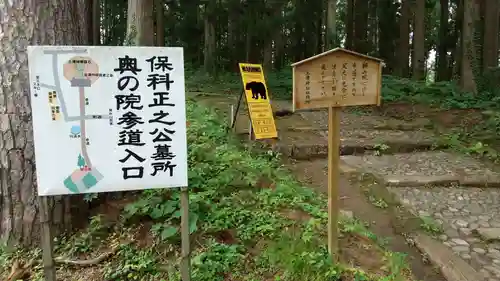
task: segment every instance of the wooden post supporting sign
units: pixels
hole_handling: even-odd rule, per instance
[[[56,281],[56,272],[55,263],[53,255],[53,238],[51,224],[51,218],[49,208],[48,200],[49,200],[48,196],[39,196],[38,198],[40,215],[41,231],[41,236],[42,260],[45,278],[46,281]]]
[[[339,170],[340,154],[339,156],[340,148],[340,120],[341,108],[330,106],[328,116],[328,212],[329,216],[328,223],[328,247],[330,254],[337,255],[338,235],[338,224],[339,202],[338,198],[339,182],[339,176],[340,172]]]
[[[347,106],[380,105],[381,78],[382,60],[340,48],[336,48],[293,64],[293,110],[314,110],[328,108],[328,244],[328,248],[333,260],[337,258],[338,246],[339,186],[340,146],[340,123],[341,108]]]
[[[187,187],[183,187],[181,190],[181,251],[181,273],[182,281],[191,281],[190,260],[190,241],[189,218],[189,193]]]

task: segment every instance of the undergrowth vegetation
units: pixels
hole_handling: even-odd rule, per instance
[[[276,154],[268,153],[255,147],[245,147],[227,130],[227,126],[215,112],[189,101],[187,106],[188,120],[190,207],[190,227],[192,243],[192,280],[200,281],[237,280],[246,281],[269,280],[307,281],[322,280],[372,280],[381,281],[412,280],[404,254],[389,252],[384,247],[385,243],[368,230],[363,223],[353,218],[343,217],[340,223],[341,233],[341,252],[338,263],[331,260],[326,247],[327,199],[311,189],[302,187],[280,163]],[[56,240],[56,251],[59,279],[67,280],[179,280],[180,242],[180,210],[179,189],[145,190],[131,202],[125,203],[120,219],[112,221],[104,216],[97,216],[92,219],[87,229],[69,237],[61,237]],[[39,251],[27,253],[2,250],[0,256],[0,272],[8,272],[14,261],[34,260],[30,280],[42,280]],[[88,261],[84,268],[81,263],[69,262],[82,259]]]
[[[426,104],[439,107],[445,109],[461,109],[470,108],[483,109],[500,108],[500,97],[498,89],[492,86],[486,85],[482,88],[483,90],[476,94],[463,92],[452,82],[445,82],[429,83],[425,81],[415,81],[408,79],[387,75],[383,75],[382,80],[382,98],[383,102],[405,102]],[[213,92],[218,92],[222,91],[234,94],[239,94],[242,90],[240,74],[235,72],[219,73],[216,77],[208,76],[199,71],[186,70],[187,83],[187,87],[190,91]],[[292,77],[292,70],[289,68],[282,71],[276,71],[264,73],[266,77],[266,83],[270,90],[270,95],[276,99],[291,99],[293,82]]]

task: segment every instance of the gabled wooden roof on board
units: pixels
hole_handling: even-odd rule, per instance
[[[355,56],[361,57],[378,62],[382,63],[384,66],[383,60],[378,58],[362,54],[352,51],[342,48],[334,48],[336,49],[329,50],[314,56],[310,57],[298,62],[291,64],[292,67],[294,67],[307,62],[312,61],[324,56],[337,52],[343,52],[354,55]]]

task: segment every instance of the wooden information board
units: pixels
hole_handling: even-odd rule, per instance
[[[381,79],[382,60],[364,55],[344,49],[337,48],[293,64],[293,105],[294,111],[298,109],[313,109],[328,108],[328,248],[333,260],[337,258],[338,242],[339,187],[340,143],[340,116],[341,106],[380,105]]]
[[[277,132],[272,110],[269,93],[266,84],[262,66],[258,64],[239,63],[239,67],[245,93],[249,114],[251,121],[255,139],[264,139],[277,138]]]
[[[337,48],[293,64],[292,63],[294,84],[293,93],[293,103],[295,109],[310,109],[334,107],[356,106],[365,105],[380,105],[381,77],[381,69],[383,64],[380,59],[375,58],[356,53],[345,49]]]

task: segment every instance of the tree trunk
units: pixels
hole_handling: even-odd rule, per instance
[[[153,0],[128,0],[127,27],[127,38],[125,41],[125,45],[134,46],[154,46],[154,34],[153,7],[154,3]]]
[[[367,0],[359,1],[355,1],[355,5],[354,12],[355,10],[354,30],[354,47],[353,49],[357,52],[365,54],[369,53],[370,43],[369,45],[367,28],[368,28],[369,3]]]
[[[416,1],[415,13],[414,30],[413,44],[412,67],[412,78],[415,80],[421,80],[424,78],[425,68],[425,53],[426,55],[425,46],[425,1]]]
[[[396,66],[397,66],[397,57],[395,57],[397,41],[398,37],[398,33],[394,31],[394,27],[397,26],[397,12],[398,6],[391,0],[381,0],[378,4],[378,10],[379,18],[378,22],[379,38],[378,45],[379,55],[384,61],[386,65],[383,69],[384,74],[393,74]]]
[[[156,45],[159,46],[165,46],[165,38],[164,9],[164,5],[163,0],[155,0],[156,18]]]
[[[440,0],[440,23],[438,39],[437,62],[437,66],[436,81],[442,81],[448,79],[448,53],[447,55],[448,47],[448,41],[449,43],[448,35],[449,27],[448,29],[449,7],[449,0]]]
[[[335,46],[336,34],[336,4],[337,0],[327,0],[327,9],[326,18],[327,16],[326,38],[325,42],[327,47],[326,49],[333,49]]]
[[[215,69],[215,60],[216,38],[214,22],[214,5],[213,0],[209,0],[209,2],[205,7],[204,30],[204,68],[207,73],[213,74]]]
[[[460,80],[462,62],[461,64],[461,58],[462,42],[461,38],[463,22],[464,15],[463,10],[463,0],[457,0],[457,9],[455,15],[455,22],[453,34],[450,40],[451,52],[449,66],[449,78],[456,80]]]
[[[275,35],[274,43],[275,41],[274,56],[274,69],[278,70],[282,69],[284,63],[283,62],[284,55],[285,51],[285,41],[286,39],[284,33],[283,23],[281,22],[279,26],[279,33],[278,31]],[[281,11],[280,17],[282,18],[284,13],[282,12]]]
[[[396,70],[397,75],[404,77],[408,77],[409,73],[409,67],[408,65],[410,49],[409,44],[409,36],[410,6],[410,0],[402,0],[400,23],[399,24],[399,36],[398,61],[398,66]]]
[[[92,5],[91,3],[92,9],[92,19],[91,23],[92,29],[92,45],[96,45],[94,46],[100,45],[100,1],[98,0],[92,0]],[[90,41],[90,36],[89,39]]]
[[[354,9],[355,3],[354,5],[354,0],[347,0],[346,25],[346,35],[345,48],[348,49],[352,49],[353,47],[354,35],[355,37],[354,30]]]
[[[265,45],[264,44],[263,57],[263,67],[268,71],[270,71],[272,68],[272,60],[273,44],[273,40],[271,39],[267,39]]]
[[[477,89],[473,70],[475,61],[474,38],[473,36],[474,32],[474,24],[476,12],[476,5],[473,1],[463,0],[463,21],[461,41],[461,64],[462,62],[461,70],[460,85],[464,91],[476,93]]]
[[[498,64],[498,36],[496,36],[499,31],[499,22],[498,7],[499,5],[498,0],[485,0],[485,17],[483,22],[484,26],[483,45],[483,71],[491,67],[496,67]]]
[[[87,21],[86,17],[87,13],[84,1],[44,1],[10,0],[0,5],[0,14],[8,22],[0,27],[0,59],[3,63],[0,73],[0,81],[4,81],[0,90],[0,241],[6,241],[10,245],[28,246],[39,240],[39,212],[36,187],[35,160],[33,144],[32,119],[29,96],[31,86],[28,77],[28,64],[26,50],[26,45],[88,45],[88,29],[85,25]],[[73,222],[86,220],[72,220],[72,215],[87,216],[86,205],[80,196],[52,196],[50,200],[51,219],[53,224],[53,228],[56,235],[74,226]]]

